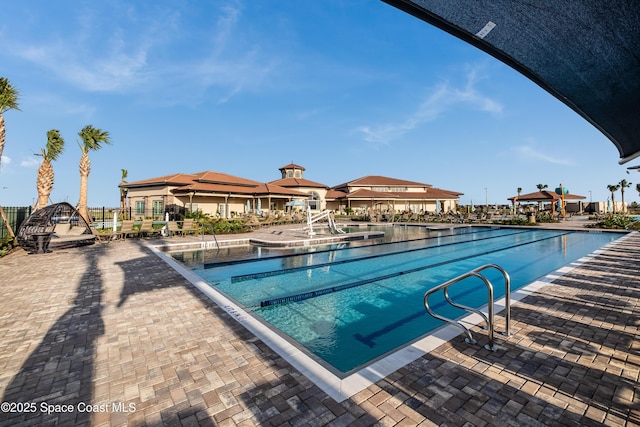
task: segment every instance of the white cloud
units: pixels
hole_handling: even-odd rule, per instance
[[[11,158],[10,158],[7,156],[2,155],[1,157],[0,155],[0,164],[3,165],[7,165],[11,163]]]
[[[437,85],[415,111],[402,121],[379,126],[363,126],[357,129],[364,137],[365,141],[380,144],[387,144],[400,138],[405,134],[429,122],[435,120],[447,111],[463,106],[493,114],[502,114],[503,106],[497,101],[481,93],[475,88],[479,79],[477,69],[472,69],[466,76],[466,81],[464,86],[460,88],[453,87],[447,81]]]
[[[20,58],[48,71],[57,78],[84,91],[113,93],[142,94],[153,98],[155,103],[178,104],[199,102],[204,96],[216,98],[218,103],[224,103],[247,88],[261,87],[264,77],[271,73],[276,59],[263,53],[260,48],[262,40],[247,32],[240,25],[243,9],[237,4],[225,4],[218,9],[202,8],[205,14],[198,19],[211,19],[210,25],[203,26],[204,31],[186,26],[191,13],[198,8],[183,10],[178,8],[113,2],[106,6],[93,5],[89,8],[82,9],[72,18],[75,25],[69,25],[50,39],[29,41],[7,39],[5,53]],[[106,7],[109,14],[117,14],[119,18],[116,24],[100,21]]]
[[[526,160],[535,160],[542,161],[548,163],[560,165],[572,165],[573,163],[571,160],[549,154],[542,151],[536,149],[530,145],[519,145],[521,146],[514,147],[514,149],[520,158]]]
[[[38,168],[41,162],[34,158],[30,157],[23,159],[20,163],[21,168],[22,167],[31,168]]]

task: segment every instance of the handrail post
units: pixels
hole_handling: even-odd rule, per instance
[[[483,276],[482,277],[487,286],[488,294],[488,316],[489,320],[488,331],[488,344],[484,345],[487,350],[495,351],[496,347],[494,344],[494,294],[493,287],[490,281]]]
[[[442,290],[446,301],[453,306],[479,315],[487,322],[488,336],[488,343],[485,348],[492,351],[497,350],[494,341],[494,323],[495,319],[494,300],[494,290],[492,284],[480,271],[490,268],[494,268],[501,272],[505,281],[505,308],[506,330],[503,335],[511,336],[510,327],[510,277],[506,271],[498,265],[492,264],[487,264],[469,271],[427,291],[424,295],[424,304],[425,308],[430,315],[453,325],[462,330],[467,336],[466,341],[473,344],[476,342],[473,338],[469,329],[459,322],[434,313],[430,307],[428,302],[429,296],[437,291]],[[488,300],[487,304],[488,310],[488,315],[486,316],[479,310],[456,303],[450,297],[448,293],[448,287],[469,277],[476,277],[482,280],[485,284],[487,288]]]
[[[505,331],[501,334],[507,336],[512,336],[511,329],[511,313],[510,309],[511,305],[511,282],[510,277],[506,270],[499,266],[495,264],[488,264],[477,268],[471,271],[479,272],[489,268],[493,268],[499,271],[503,275],[505,284]]]

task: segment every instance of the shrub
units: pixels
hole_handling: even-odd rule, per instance
[[[603,219],[592,225],[587,226],[590,228],[620,229],[633,229],[635,230],[640,229],[640,223],[634,218],[628,216],[616,214],[607,214]]]
[[[0,240],[0,257],[2,257],[8,254],[11,250],[12,249],[18,245],[17,239],[15,239],[9,236],[5,236],[4,238]]]
[[[527,218],[519,217],[513,217],[515,218],[511,218],[502,220],[495,220],[491,222],[494,224],[507,225],[528,226],[532,226],[537,224],[531,224]]]

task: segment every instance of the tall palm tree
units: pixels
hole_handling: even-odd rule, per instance
[[[37,180],[36,184],[38,193],[38,200],[35,208],[36,210],[47,206],[48,202],[49,196],[53,188],[54,180],[54,174],[51,162],[56,160],[62,152],[64,148],[64,140],[61,136],[59,130],[53,129],[47,132],[47,143],[45,148],[41,149],[42,162],[38,170]]]
[[[521,186],[520,188],[519,186],[517,189],[517,196],[514,200],[513,205],[513,212],[515,215],[516,211],[516,204],[517,200],[519,200],[522,190]]]
[[[625,204],[624,197],[625,188],[631,187],[632,183],[631,182],[627,182],[626,179],[622,179],[618,184],[620,187],[621,195],[622,207],[623,213],[625,212],[626,208]]]
[[[127,189],[121,184],[125,184],[127,183],[126,179],[128,175],[128,171],[125,169],[121,169],[121,176],[120,199],[120,211],[124,219],[126,216],[126,199]]]
[[[87,207],[88,191],[88,179],[90,171],[90,166],[89,151],[96,151],[100,149],[102,143],[106,144],[110,144],[109,133],[95,128],[91,125],[86,125],[78,134],[83,141],[79,145],[82,153],[79,165],[80,177],[80,192],[78,206],[78,210],[81,216],[89,223],[91,222],[89,212]]]
[[[548,186],[547,184],[537,184],[536,186],[539,191],[543,191],[542,190],[549,187]],[[542,201],[538,202],[538,208],[541,212],[542,208]]]
[[[0,158],[1,160],[5,144],[5,122],[3,114],[10,109],[19,110],[18,105],[19,92],[11,85],[7,78],[3,77],[0,77]]]
[[[615,215],[616,210],[615,199],[615,192],[620,189],[620,185],[618,184],[614,185],[607,185],[608,190],[611,192],[611,200],[613,208],[613,212]]]

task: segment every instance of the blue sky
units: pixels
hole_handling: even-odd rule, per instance
[[[32,1],[4,3],[0,31],[0,71],[20,92],[20,111],[6,112],[6,145],[0,171],[0,205],[31,205],[38,196],[35,185],[40,149],[46,145],[46,131],[59,128],[67,147],[54,166],[56,178],[51,200],[78,203],[80,153],[78,132],[87,124],[110,132],[112,144],[90,154],[89,206],[117,206],[121,169],[127,169],[131,181],[182,172],[218,171],[263,182],[279,179],[278,168],[292,162],[306,167],[305,178],[332,186],[367,175],[381,175],[427,183],[463,193],[461,204],[505,203],[521,187],[524,193],[536,191],[536,184],[547,184],[552,190],[561,183],[572,192],[604,202],[610,194],[605,186],[627,179],[635,184],[624,193],[627,202],[638,200],[636,171],[628,175],[612,142],[562,103],[502,63],[443,32],[378,0],[174,1]]]

